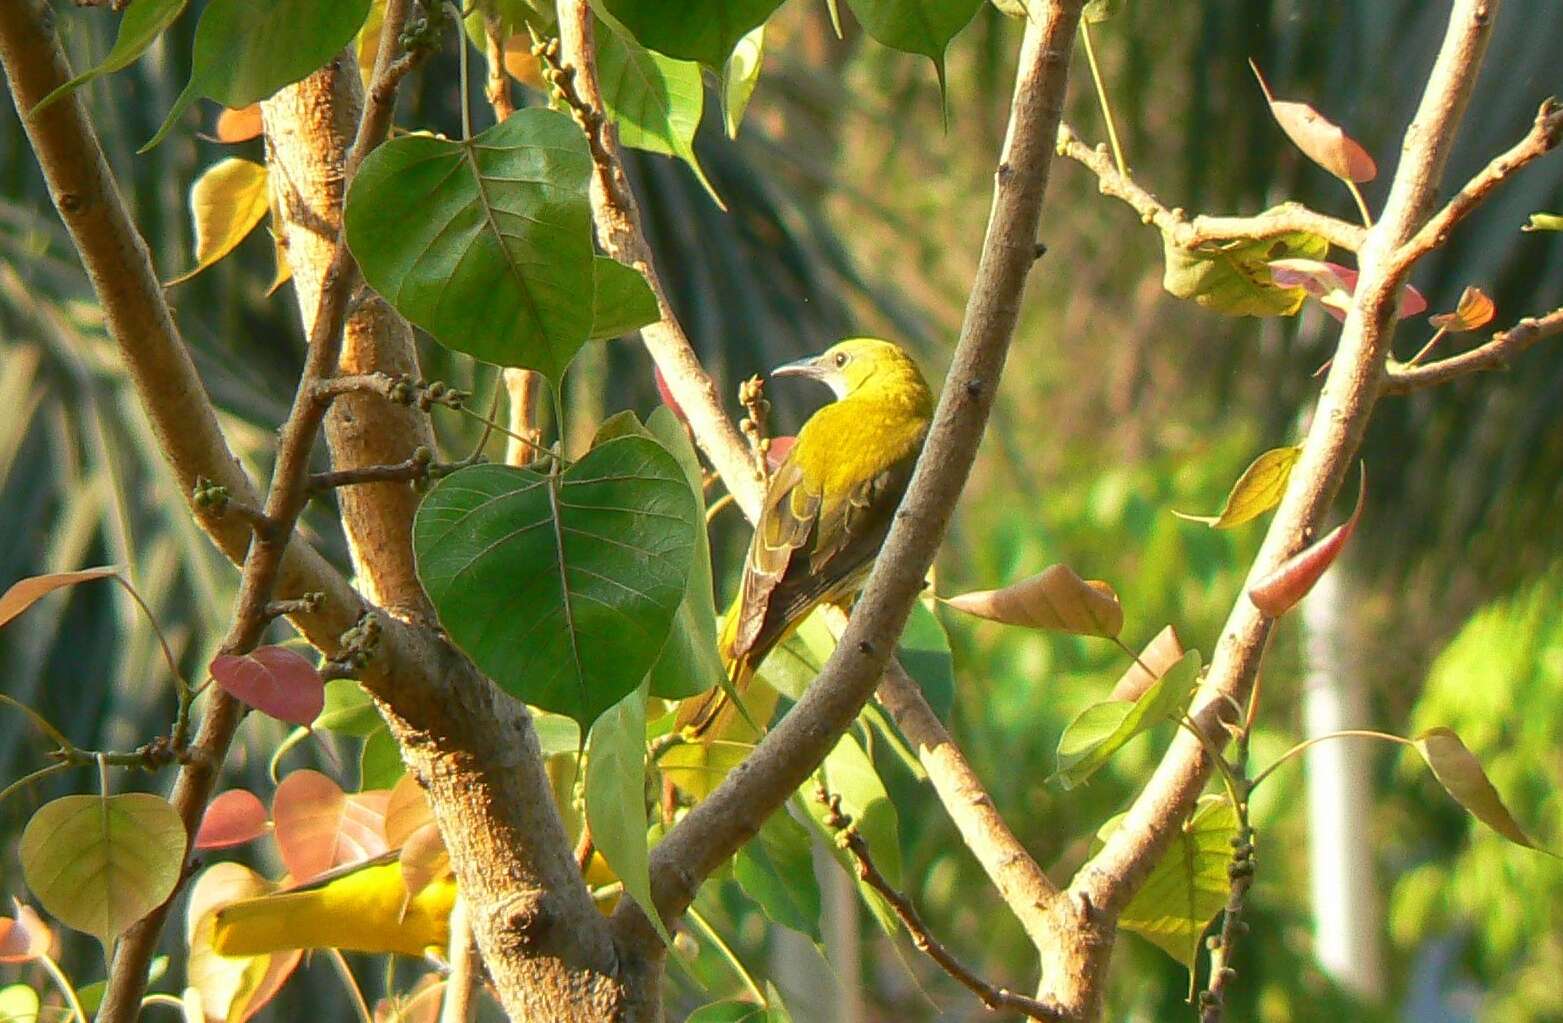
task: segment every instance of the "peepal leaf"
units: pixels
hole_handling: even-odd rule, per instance
[[[738,42],[753,29],[764,23],[780,5],[781,0],[684,0],[675,15],[669,13],[666,0],[602,0],[602,9],[624,26],[641,46],[673,58],[697,61],[719,74]]]
[[[1066,790],[1082,784],[1133,738],[1163,722],[1181,716],[1191,698],[1200,664],[1198,651],[1191,651],[1133,701],[1109,700],[1088,706],[1066,727],[1060,738],[1057,750],[1058,767],[1055,776]]]
[[[321,713],[324,705],[324,683],[315,665],[298,653],[282,646],[263,646],[243,655],[220,654],[209,665],[210,674],[219,687],[247,705],[277,719],[296,725],[307,726]]]
[[[1465,332],[1478,329],[1491,321],[1495,313],[1494,301],[1478,287],[1468,286],[1463,291],[1453,312],[1429,316],[1429,322],[1435,327],[1448,332]]]
[[[0,963],[11,964],[27,962],[48,954],[54,938],[49,928],[32,908],[13,898],[12,902],[14,916],[9,918],[0,917]]]
[[[1182,660],[1185,650],[1173,626],[1169,624],[1150,641],[1116,683],[1110,695],[1112,701],[1135,701],[1156,681],[1162,677]]]
[[[155,136],[142,149],[143,153],[163,140],[194,100],[202,95],[232,109],[267,98],[286,85],[300,80],[325,64],[352,39],[366,20],[371,0],[271,0],[265,4],[247,0],[213,0],[203,10],[194,38],[191,78]]]
[[[723,68],[721,86],[721,97],[724,127],[729,139],[735,139],[762,70],[764,49],[764,25],[760,25],[740,39]]]
[[[186,847],[185,829],[177,812],[164,798],[146,793],[130,793],[106,797],[91,795],[66,796],[46,804],[33,815],[22,835],[20,857],[26,883],[43,908],[67,926],[96,936],[105,945],[168,898],[179,880]]]
[[[288,871],[297,883],[305,883],[332,868],[365,860],[385,852],[384,819],[389,800],[389,792],[344,793],[334,780],[318,772],[305,769],[292,772],[279,785],[273,799],[272,814],[276,844]]]
[[[556,381],[593,330],[594,306],[581,300],[597,287],[587,192],[590,158],[584,134],[567,115],[542,107],[525,108],[466,142],[408,134],[380,145],[365,160],[349,190],[345,211],[347,239],[367,282],[405,316],[445,346],[494,364],[538,370]]]
[[[1118,919],[1121,927],[1145,937],[1191,971],[1199,950],[1199,938],[1226,902],[1230,884],[1227,869],[1232,857],[1231,840],[1237,835],[1237,816],[1229,801],[1222,797],[1205,796],[1174,838],[1171,846]],[[1102,842],[1121,824],[1123,814],[1108,821],[1097,833]]]
[[[1284,495],[1292,469],[1301,453],[1301,446],[1289,446],[1269,450],[1257,457],[1244,471],[1232,488],[1221,511],[1216,516],[1200,516],[1174,511],[1175,516],[1190,521],[1201,522],[1213,528],[1230,528],[1251,521],[1277,505]]]
[[[1279,617],[1301,600],[1336,560],[1353,533],[1362,511],[1365,497],[1365,465],[1361,471],[1357,501],[1353,513],[1346,522],[1332,530],[1321,539],[1290,558],[1249,590],[1249,598],[1259,610],[1272,617]]]
[[[1416,736],[1413,743],[1444,790],[1477,819],[1510,841],[1522,846],[1555,855],[1537,845],[1513,818],[1476,758],[1455,732],[1446,727],[1434,727]]]
[[[187,0],[139,0],[124,10],[115,43],[103,61],[53,90],[29,112],[29,116],[34,116],[59,99],[82,85],[101,76],[119,71],[133,63],[147,50],[161,33],[182,13]]]
[[[593,261],[594,293],[591,340],[605,340],[619,337],[659,320],[661,315],[655,295],[639,270],[604,256],[596,256]]]
[[[695,542],[695,506],[684,470],[669,452],[645,436],[623,436],[596,446],[557,477],[530,469],[482,464],[452,473],[433,489],[417,511],[413,538],[419,574],[450,636],[505,690],[530,704],[571,717],[587,729],[596,718],[638,686],[660,653],[686,590]]]
[[[1341,180],[1359,183],[1372,180],[1376,175],[1376,165],[1364,148],[1341,129],[1308,104],[1276,99],[1255,63],[1250,59],[1250,66],[1257,79],[1272,113],[1280,127],[1303,154]]]
[[[900,51],[927,56],[933,61],[942,91],[945,79],[945,54],[950,42],[972,19],[983,4],[983,0],[848,0],[848,4],[868,34],[881,44]]]
[[[606,114],[618,126],[619,142],[630,147],[683,159],[719,208],[725,207],[701,168],[692,144],[703,113],[704,92],[699,65],[693,61],[679,60],[654,52],[599,20],[595,27],[598,75]]]
[[[1358,279],[1358,271],[1332,262],[1306,258],[1283,258],[1269,262],[1272,279],[1278,286],[1303,288],[1309,296],[1318,299],[1328,313],[1338,321],[1343,321],[1350,307]],[[1402,318],[1418,314],[1427,308],[1427,299],[1415,288],[1408,284],[1402,286],[1397,298],[1396,316]]]
[[[1164,234],[1164,289],[1177,298],[1192,300],[1202,307],[1231,316],[1279,316],[1296,314],[1309,294],[1302,287],[1284,286],[1273,278],[1269,264],[1274,260],[1298,257],[1322,261],[1330,245],[1324,238],[1303,232],[1294,232],[1273,238],[1217,242],[1190,249],[1178,247],[1169,235]]]
[[[26,984],[18,982],[0,988],[0,1023],[37,1023],[41,1018],[41,1004],[38,992]],[[91,1013],[84,1005],[84,1011]]]
[[[740,886],[755,901],[770,920],[804,934],[817,943],[823,940],[820,928],[821,896],[814,871],[809,833],[782,809],[772,814],[762,826],[758,835],[738,852],[734,866],[735,877]]]
[[[1099,580],[1085,581],[1065,565],[1054,564],[1036,575],[997,590],[975,591],[949,598],[949,605],[967,613],[1003,623],[1113,639],[1122,629],[1123,613],[1121,604],[1110,586]]]
[[[83,582],[116,576],[118,570],[112,566],[102,566],[82,570],[27,577],[16,582],[0,595],[0,626],[4,625],[25,611],[43,597],[57,589]]]
[[[231,847],[245,843],[266,833],[270,823],[266,807],[254,794],[244,789],[231,789],[219,794],[206,808],[194,842],[195,848],[204,850]]]
[[[600,716],[591,729],[586,759],[586,817],[596,849],[624,885],[624,890],[640,906],[666,944],[673,943],[652,900],[647,839],[648,821],[645,795],[647,686],[641,685]]]
[[[186,970],[189,987],[184,991],[187,1011],[192,1002],[205,1013],[205,1018],[240,1023],[253,1017],[280,990],[302,957],[302,949],[250,957],[222,957],[213,950],[217,910],[237,900],[269,894],[276,886],[248,868],[236,862],[218,862],[202,873],[195,883],[186,908],[186,940],[189,948]],[[190,1018],[201,1018],[201,1012]]]
[[[688,1016],[685,1023],[790,1023],[790,1018],[778,1004],[769,1007],[740,999],[727,999],[700,1007]]]
[[[225,143],[239,143],[258,137],[263,129],[263,120],[259,103],[253,103],[241,108],[225,108],[220,114],[215,126],[215,135],[218,140]]]

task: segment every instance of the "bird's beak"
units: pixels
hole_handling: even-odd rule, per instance
[[[770,371],[770,377],[793,376],[815,379],[822,379],[826,373],[817,356],[812,356],[776,367]]]

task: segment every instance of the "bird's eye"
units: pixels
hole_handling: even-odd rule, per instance
[[[837,368],[843,368],[849,360],[849,356],[845,353],[838,353],[834,358],[834,363]]]

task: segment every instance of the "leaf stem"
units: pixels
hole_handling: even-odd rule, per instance
[[[141,1003],[143,1008],[152,1005],[164,1005],[183,1012],[185,1004],[180,998],[169,993],[155,992],[144,996]]]
[[[1406,368],[1415,367],[1424,357],[1430,353],[1435,346],[1447,333],[1447,327],[1440,327],[1427,343],[1403,366]]]
[[[1348,729],[1333,732],[1307,739],[1293,746],[1260,772],[1252,781],[1250,788],[1255,788],[1277,769],[1290,759],[1312,747],[1327,740],[1350,737],[1371,738],[1414,747],[1414,742],[1407,738],[1375,730],[1361,729]]]
[[[472,138],[472,124],[469,85],[469,43],[463,23],[463,14],[455,4],[448,4],[455,17],[459,57],[459,85],[461,97],[462,139],[464,143]]]
[[[1154,681],[1161,676],[1154,671],[1129,647],[1123,642],[1121,638],[1115,635],[1112,640],[1132,661]]]
[[[115,579],[133,599],[145,615],[160,644],[164,656],[179,692],[181,699],[188,699],[191,691],[189,683],[182,674],[166,637],[150,607],[129,580],[117,573],[110,578]]]
[[[492,419],[465,407],[457,407],[458,411],[502,434],[518,441],[534,450],[539,456],[553,459],[563,467],[567,468],[573,463],[550,448],[537,443],[529,438],[516,434]]]
[[[1370,229],[1373,225],[1373,219],[1362,194],[1356,183],[1348,179],[1344,179],[1345,184],[1357,204],[1364,226]]]
[[[1111,147],[1118,172],[1126,176],[1128,172],[1119,140],[1112,111],[1098,63],[1088,21],[1082,20],[1079,25],[1080,33],[1098,100],[1102,110]]]
[[[329,948],[327,952],[335,968],[342,980],[352,999],[360,1023],[373,1023],[373,1018],[362,992],[345,958],[339,949]]]
[[[83,1023],[87,1023],[88,1017],[85,1012],[72,985],[57,962],[46,952],[38,956],[38,960],[55,981],[73,1014],[71,1018],[78,1019]]]
[[[41,731],[42,731],[63,750],[75,750],[75,746],[65,735],[37,711],[25,704],[4,693],[0,693],[0,705],[9,705],[25,713]]]
[[[49,775],[71,767],[75,765],[67,761],[62,761],[34,771],[13,782],[0,791],[0,803],[4,802],[10,795],[24,787]]]
[[[744,966],[734,951],[722,938],[710,923],[695,908],[691,907],[686,910],[687,917],[717,949],[727,961],[747,989],[760,1005],[769,1007],[768,1000],[754,978]]]

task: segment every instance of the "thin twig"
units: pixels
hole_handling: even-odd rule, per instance
[[[447,953],[450,967],[440,1014],[440,1023],[468,1023],[472,1018],[473,1001],[480,973],[481,960],[472,935],[470,909],[465,900],[458,897],[450,919],[450,940]]]
[[[1522,319],[1510,329],[1499,333],[1474,349],[1431,362],[1418,365],[1391,365],[1387,368],[1384,392],[1388,394],[1403,394],[1444,383],[1479,372],[1504,368],[1509,361],[1533,345],[1563,332],[1563,307],[1541,316]]]
[[[1364,227],[1290,203],[1252,217],[1197,216],[1190,220],[1180,208],[1169,209],[1126,174],[1120,173],[1104,148],[1087,146],[1067,124],[1060,124],[1057,137],[1057,152],[1083,165],[1098,177],[1100,193],[1120,199],[1135,209],[1145,223],[1155,225],[1180,248],[1192,249],[1212,243],[1232,240],[1270,238],[1295,232],[1307,232],[1324,238],[1334,245],[1354,252],[1360,248],[1367,234]]]
[[[1242,919],[1246,896],[1252,884],[1254,873],[1254,831],[1250,823],[1248,800],[1254,784],[1247,779],[1248,735],[1245,731],[1234,744],[1234,755],[1230,765],[1229,795],[1238,821],[1237,831],[1231,841],[1233,852],[1228,867],[1229,889],[1220,932],[1210,945],[1210,971],[1205,989],[1199,996],[1200,1023],[1220,1023],[1224,1015],[1226,992],[1237,974],[1232,965],[1237,939],[1249,929]]]
[[[949,975],[968,989],[991,1011],[1014,1010],[1034,1020],[1057,1021],[1067,1018],[1059,1007],[1011,991],[987,982],[963,964],[939,941],[933,936],[909,899],[889,882],[874,862],[868,846],[852,820],[841,811],[840,796],[820,787],[815,792],[816,799],[826,807],[825,823],[835,833],[837,845],[848,853],[861,880],[884,898],[908,932],[915,946],[927,955]]]

